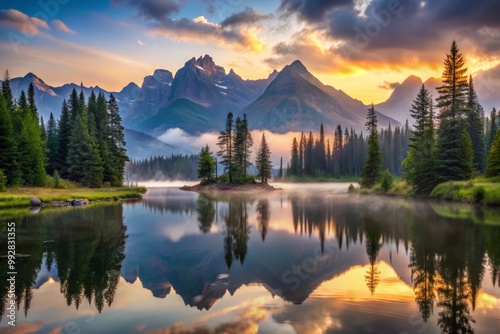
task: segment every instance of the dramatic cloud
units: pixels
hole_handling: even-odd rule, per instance
[[[252,8],[246,7],[243,11],[236,13],[230,16],[223,20],[220,24],[222,28],[229,27],[234,27],[242,25],[253,25],[261,21],[272,18],[274,16],[271,14],[267,14],[267,15],[259,13]]]
[[[262,51],[264,44],[257,36],[258,30],[255,26],[256,23],[272,16],[260,14],[248,7],[242,12],[234,14],[223,21],[223,24],[210,23],[203,15],[193,19],[186,18],[174,19],[170,15],[179,11],[184,4],[184,0],[169,0],[165,1],[161,0],[148,0],[144,1],[134,0],[112,0],[115,5],[125,5],[136,9],[139,16],[149,22],[149,34],[153,36],[160,35],[173,40],[188,41],[192,41],[204,44],[207,43],[217,43],[237,49],[258,52]],[[247,27],[239,27],[253,22],[249,20],[254,20],[253,24]],[[207,0],[202,1],[210,5],[213,1]]]
[[[71,34],[76,34],[76,31],[73,30],[68,27],[67,27],[65,23],[57,19],[52,21],[52,26],[54,26],[59,31]]]
[[[227,45],[237,49],[243,49],[255,52],[261,51],[265,44],[258,38],[256,30],[248,29],[243,30],[228,28],[223,28],[219,25],[208,21],[205,17],[201,16],[192,20],[184,18],[178,20],[168,19],[156,25],[150,32],[151,35],[160,35],[175,40],[185,40],[194,41],[202,43],[212,42],[216,42]]]
[[[184,1],[170,0],[112,0],[113,4],[118,5],[126,5],[135,8],[140,16],[148,20],[162,21],[168,17],[172,14],[178,12],[184,4]]]
[[[50,30],[47,22],[35,17],[30,17],[23,13],[15,9],[11,9],[7,10],[0,10],[0,26],[11,28],[15,29],[21,32],[26,34],[35,35],[40,33],[40,28]]]
[[[489,57],[494,64],[500,60],[494,53],[500,51],[500,22],[496,13],[500,12],[500,0],[482,0],[480,6],[468,0],[443,1],[437,0],[334,0],[330,1],[308,0],[282,0],[280,8],[287,16],[294,15],[305,24],[304,30],[307,34],[298,34],[286,42],[277,43],[273,49],[274,55],[266,61],[271,64],[282,63],[283,60],[305,57],[324,63],[312,65],[318,67],[329,67],[331,71],[349,72],[354,68],[368,70],[374,66],[395,70],[413,68],[416,63],[433,70],[440,66],[452,40],[456,40],[467,59]],[[311,31],[322,37],[325,45],[310,41],[308,35]]]
[[[300,18],[310,22],[318,22],[322,21],[326,13],[336,8],[340,8],[346,6],[353,5],[353,0],[281,0],[280,10],[284,12],[286,16],[294,14],[298,14]]]

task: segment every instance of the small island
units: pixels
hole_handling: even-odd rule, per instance
[[[257,172],[255,176],[248,173],[248,169],[252,164],[250,160],[251,149],[253,145],[253,139],[248,127],[248,122],[245,113],[242,118],[238,117],[234,123],[233,118],[233,113],[228,113],[226,120],[226,125],[225,130],[219,132],[218,142],[219,150],[215,158],[208,145],[202,148],[199,156],[198,165],[198,177],[200,180],[200,184],[193,186],[185,186],[179,189],[187,191],[202,192],[232,191],[237,192],[260,191],[271,191],[280,190],[268,184],[268,180],[272,177],[272,172],[271,153],[264,134],[262,134],[261,144],[257,151],[256,156],[255,165]],[[224,167],[224,174],[218,176],[217,169],[217,156],[221,158],[221,163]]]

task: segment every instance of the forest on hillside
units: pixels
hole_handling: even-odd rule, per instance
[[[51,112],[46,126],[42,117],[39,117],[35,101],[35,90],[31,83],[27,95],[23,90],[18,98],[14,98],[10,86],[10,77],[6,70],[0,95],[0,191],[6,187],[29,186],[46,186],[61,187],[61,178],[69,180],[81,186],[98,188],[104,186],[123,186],[125,164],[128,159],[125,147],[124,130],[116,99],[111,95],[108,101],[102,93],[97,95],[92,91],[87,101],[82,90],[78,94],[75,88],[69,97],[62,104],[60,120],[56,120]]]

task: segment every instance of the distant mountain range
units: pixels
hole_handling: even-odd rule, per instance
[[[86,87],[75,84],[68,84],[54,88],[32,73],[10,80],[14,96],[19,96],[21,90],[27,90],[30,83],[34,83],[37,105],[40,113],[46,120],[51,112],[58,118],[63,99],[67,99],[74,88],[78,90],[83,89],[85,95],[89,97],[91,91],[102,91],[107,98],[112,93],[117,98],[125,127],[159,138],[169,128],[180,128],[190,134],[197,134],[221,130],[228,112],[233,112],[237,117],[246,112],[251,128],[281,133],[292,131],[318,131],[320,123],[324,124],[327,132],[332,132],[338,124],[361,131],[365,130],[366,105],[342,91],[323,84],[309,72],[299,60],[286,66],[279,72],[275,70],[266,79],[256,80],[244,80],[232,70],[227,73],[223,67],[216,65],[211,56],[190,59],[174,76],[169,70],[157,69],[152,75],[145,77],[141,87],[131,82],[119,92],[109,92],[99,87]],[[394,126],[403,124],[407,119],[411,120],[409,110],[422,84],[428,88],[433,96],[437,96],[436,87],[441,85],[440,79],[431,78],[423,83],[420,77],[410,76],[395,88],[388,100],[375,106],[378,113],[380,126],[387,127],[390,123]],[[488,114],[494,106],[500,107],[500,65],[490,70],[479,72],[475,78],[475,83],[479,99]],[[150,142],[147,146],[155,147],[159,143]]]
[[[376,109],[388,116],[394,118],[403,124],[408,119],[411,124],[412,120],[410,113],[411,106],[423,84],[429,90],[431,97],[432,95],[435,99],[438,95],[436,88],[442,85],[441,79],[431,78],[424,82],[423,82],[421,78],[412,75],[400,84],[396,86],[389,99],[382,103],[375,105]]]
[[[436,88],[442,85],[441,79],[437,78],[430,78],[424,82],[420,77],[412,75],[396,86],[388,100],[375,106],[378,111],[403,123],[408,119],[412,124],[412,119],[410,115],[410,110],[414,99],[423,84],[429,91],[434,100],[438,95]],[[500,64],[490,70],[478,72],[473,78],[475,89],[478,95],[479,101],[484,109],[486,115],[489,115],[493,108],[500,109]]]

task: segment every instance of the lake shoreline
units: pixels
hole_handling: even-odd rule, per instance
[[[479,207],[500,207],[500,183],[494,182],[487,182],[483,179],[478,180],[464,181],[451,181],[440,184],[434,188],[430,195],[417,195],[407,188],[392,188],[387,192],[383,192],[379,189],[373,188],[369,189],[356,187],[351,193],[363,195],[372,195],[392,197],[401,197],[407,199],[421,199],[442,202],[449,202],[473,205]]]
[[[94,189],[86,188],[64,189],[42,188],[12,188],[0,193],[0,209],[40,207],[63,207],[82,206],[76,204],[72,201],[80,200],[85,205],[96,202],[108,202],[130,200],[138,200],[142,199],[142,194],[148,190],[143,187],[132,188],[126,187],[117,187],[115,188],[98,188]]]
[[[192,186],[185,186],[178,188],[181,190],[201,193],[206,192],[222,192],[226,193],[228,192],[243,193],[251,191],[267,191],[265,192],[274,191],[278,191],[283,189],[277,188],[266,183],[239,184],[219,183],[212,183],[214,184],[203,185],[199,184]]]

